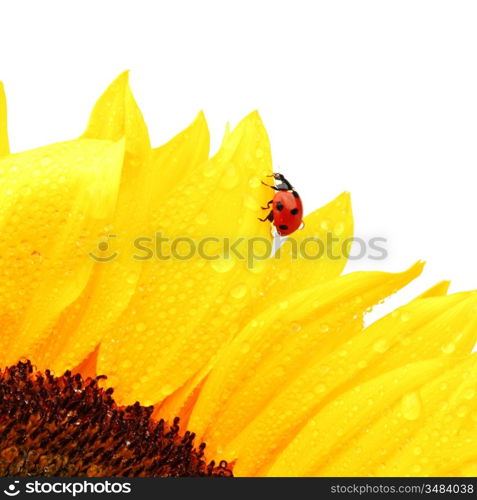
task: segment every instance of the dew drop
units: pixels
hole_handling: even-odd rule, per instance
[[[334,232],[337,236],[341,236],[344,232],[345,228],[345,226],[343,222],[339,222],[335,225]]]
[[[459,418],[463,418],[467,415],[468,411],[468,408],[465,406],[460,406],[457,411],[457,415]]]
[[[164,397],[165,397],[171,394],[174,390],[174,386],[173,386],[169,384],[163,384],[161,387],[161,391],[160,391]]]
[[[235,265],[235,260],[231,259],[219,259],[217,260],[211,261],[211,266],[216,272],[223,273],[230,272],[228,271],[232,270]]]
[[[240,351],[241,349],[242,354],[247,354],[250,350],[250,344],[246,343],[242,345]]]
[[[261,180],[257,177],[252,177],[249,181],[249,186],[253,188],[257,188],[260,187],[261,183]]]
[[[121,368],[126,369],[131,368],[132,366],[132,362],[130,360],[126,359],[127,360],[122,361],[121,366]]]
[[[381,340],[377,340],[373,345],[373,349],[378,353],[382,353],[381,354],[385,352],[389,349],[390,346],[387,340],[385,339],[379,339]]]
[[[259,205],[257,201],[252,196],[248,195],[247,194],[244,198],[244,207],[255,212],[256,211],[259,209]]]
[[[51,164],[52,163],[52,159],[48,156],[44,156],[39,162],[40,165],[43,166],[47,166]]]
[[[239,182],[239,178],[236,167],[231,163],[226,169],[221,179],[220,184],[224,189],[231,189],[235,187]]]
[[[290,324],[290,328],[292,331],[297,333],[301,331],[302,327],[300,323],[296,322],[294,322]]]
[[[212,177],[217,174],[217,169],[213,167],[209,166],[208,166],[202,170],[202,174],[203,176],[208,178]]]
[[[315,394],[321,394],[325,392],[326,390],[326,385],[324,384],[318,384],[315,388],[314,390]]]
[[[233,288],[230,293],[232,297],[236,299],[240,299],[244,297],[246,295],[247,291],[248,290],[246,285],[242,284]]]
[[[278,274],[278,278],[282,281],[286,281],[289,279],[290,275],[290,270],[288,269],[282,269],[284,270],[280,270]]]
[[[463,395],[465,399],[470,400],[474,398],[476,394],[476,391],[472,388],[468,388],[470,389],[465,390]]]
[[[456,347],[454,343],[451,342],[442,346],[441,347],[441,351],[445,354],[450,354],[454,353]]]
[[[265,260],[255,260],[252,264],[248,269],[248,270],[254,274],[259,274],[263,272],[264,272],[267,267],[267,261]]]
[[[410,317],[410,314],[406,312],[405,312],[400,315],[400,319],[402,322],[406,322],[409,321]]]
[[[325,231],[329,230],[329,222],[326,220],[324,220],[320,222],[320,228]]]
[[[413,466],[412,471],[415,474],[420,474],[422,472],[422,468],[421,465],[417,464]]]
[[[408,394],[403,397],[401,403],[401,409],[403,417],[407,420],[412,421],[417,420],[421,413],[421,401],[419,395],[415,392]]]
[[[205,225],[208,223],[208,216],[206,213],[202,212],[196,216],[195,221],[198,223],[196,224]]]
[[[324,376],[325,375],[329,373],[330,369],[330,367],[326,365],[323,365],[319,366],[319,371],[320,375]]]

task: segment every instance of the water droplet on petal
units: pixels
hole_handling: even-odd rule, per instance
[[[244,200],[244,207],[255,212],[259,210],[259,204],[256,199],[249,195],[245,195]]]
[[[121,366],[121,368],[126,369],[131,368],[132,366],[132,362],[130,360],[126,359],[127,360],[122,361]]]
[[[319,384],[315,387],[314,391],[316,394],[320,394],[325,392],[326,390],[326,385],[322,384]]]
[[[49,165],[53,162],[52,161],[51,157],[47,156],[44,156],[39,162],[40,165],[44,167]]]
[[[261,180],[257,177],[252,177],[249,181],[249,183],[250,187],[254,188],[258,188],[261,184]]]
[[[465,390],[463,395],[465,399],[470,400],[474,398],[476,394],[476,391],[472,388],[468,388],[470,389]]]
[[[379,339],[373,344],[373,348],[376,352],[381,353],[382,353],[386,352],[389,348],[390,347],[389,342],[385,339]]]
[[[263,272],[264,272],[268,265],[266,260],[254,260],[252,265],[248,268],[249,271],[255,274],[259,274]]]
[[[290,324],[290,326],[291,330],[298,333],[299,332],[300,332],[302,328],[301,324],[297,322],[294,322]]]
[[[400,319],[402,322],[406,322],[409,321],[410,317],[410,314],[406,312],[404,312],[400,315]]]
[[[413,466],[412,471],[415,474],[420,474],[422,472],[422,468],[421,465],[417,464]]]
[[[408,394],[403,397],[401,403],[401,409],[403,417],[409,421],[413,421],[418,419],[421,413],[421,401],[419,395],[415,392]]]
[[[445,354],[452,354],[455,350],[456,347],[454,343],[451,342],[442,346],[441,347],[441,351]]]
[[[225,189],[231,189],[235,187],[239,182],[239,178],[238,173],[236,167],[231,163],[225,170],[220,182],[221,187]]]
[[[324,220],[320,222],[320,226],[322,230],[326,231],[329,230],[329,222],[326,220]]]
[[[235,265],[235,260],[229,259],[219,259],[217,260],[211,261],[211,266],[216,272],[223,273],[229,272]]]
[[[246,343],[241,346],[241,351],[243,354],[247,354],[250,350],[250,344]]]
[[[202,212],[203,213],[198,214],[195,219],[196,222],[201,225],[206,225],[208,222],[208,216],[206,213]]]
[[[344,233],[345,227],[345,226],[343,222],[339,222],[335,225],[334,229],[334,233],[338,236],[340,236]]]
[[[460,406],[457,411],[457,415],[459,418],[463,418],[467,415],[468,411],[468,408],[465,406]]]
[[[230,293],[233,298],[239,299],[243,298],[246,294],[248,289],[247,290],[247,286],[243,284],[242,284],[233,288]]]

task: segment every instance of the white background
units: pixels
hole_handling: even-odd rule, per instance
[[[453,280],[452,291],[477,288],[475,215],[476,211],[475,186],[477,157],[477,2],[473,1],[298,1],[261,0],[219,1],[119,1],[31,1],[11,0],[0,3],[0,75],[8,94],[12,150],[17,151],[77,136],[85,126],[92,104],[113,78],[124,69],[130,69],[133,89],[148,123],[153,144],[158,146],[187,125],[201,108],[207,115],[215,148],[228,120],[233,124],[253,109],[259,109],[270,135],[276,168],[287,175],[301,194],[308,212],[348,189],[353,195],[357,237],[382,236],[388,238],[389,259],[379,262],[365,260],[352,263],[346,270],[367,269],[400,270],[421,258],[428,262],[424,276],[389,303],[394,306],[444,278]]]

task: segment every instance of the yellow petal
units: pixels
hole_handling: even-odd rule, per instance
[[[410,362],[443,355],[445,356],[470,353],[475,344],[477,335],[477,318],[475,314],[477,306],[477,295],[474,291],[446,296],[423,299],[414,301],[369,326],[353,344],[353,355],[367,361],[369,366],[362,376],[368,378]]]
[[[477,433],[474,419],[470,434],[465,427],[466,419],[471,415],[475,415],[477,408],[477,357],[474,355],[448,372],[428,382],[415,396],[419,402],[420,408],[419,414],[412,422],[416,424],[411,426],[412,433],[407,429],[401,433],[406,435],[405,446],[399,447],[393,455],[382,465],[377,468],[377,473],[384,476],[425,475],[437,475],[444,466],[451,469],[456,468],[471,457],[464,454],[449,455],[449,452],[465,444],[466,438],[471,436],[474,446],[473,459],[477,458],[475,447]],[[401,404],[401,410],[406,418],[412,415],[404,413],[407,408]]]
[[[225,451],[225,456],[240,456],[236,469],[246,474],[257,471],[257,464],[263,467],[267,460],[283,446],[295,428],[306,421],[312,413],[337,395],[364,381],[416,360],[448,355],[447,347],[454,340],[452,353],[463,354],[471,351],[477,335],[477,319],[474,314],[477,307],[477,297],[475,293],[445,297],[424,299],[412,302],[402,309],[353,336],[353,332],[344,338],[327,353],[317,352],[307,367],[302,363],[300,373],[292,380],[289,376],[286,384],[240,435],[235,429],[234,438]],[[256,376],[262,378],[267,376],[259,372]],[[241,392],[249,385],[243,383]],[[221,416],[219,426],[223,425]]]
[[[153,150],[152,157],[152,161],[155,170],[160,177],[160,182],[156,183],[153,195],[153,202],[162,203],[185,177],[186,178],[196,167],[204,162],[208,158],[210,138],[207,124],[204,114],[201,112],[190,126],[184,131],[179,134],[164,145]]]
[[[97,232],[96,254],[100,260],[95,264],[91,278],[81,296],[63,312],[50,334],[48,344],[40,349],[37,362],[39,368],[49,367],[58,372],[80,363],[99,344],[105,330],[124,310],[135,291],[143,263],[130,258],[131,242],[145,231],[153,189],[156,183],[154,170],[151,166],[151,150],[146,126],[129,87],[127,73],[123,73],[115,80],[101,97],[95,106],[87,129],[83,137],[113,140],[125,136],[125,153],[121,174],[119,195],[115,213]],[[101,245],[106,245],[107,251],[99,251]]]
[[[374,304],[406,284],[421,272],[422,264],[417,264],[401,275],[375,272],[353,273],[291,295],[284,301],[265,311],[246,326],[229,346],[225,347],[212,371],[209,375],[193,411],[189,424],[200,437],[206,440],[208,447],[221,453],[226,452],[226,459],[234,459],[240,447],[246,444],[236,442],[227,450],[226,445],[244,429],[286,385],[290,383],[313,358],[326,355],[342,343],[361,327],[361,313]],[[256,465],[262,458],[260,454],[262,450],[272,449],[277,437],[271,429],[267,436],[262,435],[263,443],[259,445],[254,439],[249,442],[260,447],[259,455],[255,451],[247,458]],[[293,425],[293,410],[283,409],[288,417],[279,424]]]
[[[7,111],[6,100],[3,83],[0,80],[0,157],[8,155],[10,151],[9,148],[8,134],[7,119]]]
[[[439,477],[477,477],[477,451],[475,445],[477,438],[477,433],[475,423],[477,419],[475,409],[472,415],[473,428],[470,430],[459,429],[458,436],[453,435],[452,439],[444,439],[440,447],[440,456],[446,458],[441,463],[436,465],[433,475]],[[470,387],[467,391],[467,398],[476,390]]]
[[[237,258],[209,260],[196,254],[186,261],[175,258],[159,261],[155,257],[146,264],[137,289],[145,291],[135,295],[127,311],[109,331],[99,351],[99,371],[112,376],[117,388],[116,395],[122,402],[137,398],[155,403],[160,401],[180,387],[206,365],[218,348],[238,331],[241,314],[252,297],[254,285],[259,280],[261,269],[248,269],[247,262]],[[218,154],[207,162],[195,169],[164,199],[159,201],[149,215],[157,231],[169,238],[189,237],[196,246],[202,237],[228,238],[232,244],[239,238],[260,237],[267,243],[271,240],[269,225],[260,223],[257,219],[259,208],[269,196],[268,189],[261,185],[260,180],[271,171],[271,163],[267,134],[257,113],[252,113],[226,138]],[[247,258],[247,240],[238,247],[243,256]],[[171,249],[164,245],[167,258]]]
[[[113,212],[117,197],[120,171],[124,152],[124,143],[93,140],[78,140],[53,145],[5,157],[0,163],[2,174],[0,181],[0,253],[2,257],[0,268],[0,303],[2,334],[1,339],[2,365],[14,363],[22,356],[29,357],[35,362],[34,347],[61,311],[78,297],[89,279],[94,262],[88,254],[94,247],[98,232]]]
[[[461,388],[466,390],[476,383],[476,358],[472,356],[461,362],[455,359],[442,358],[410,364],[359,385],[336,398],[318,412],[296,436],[288,447],[280,453],[276,461],[268,471],[268,476],[299,476],[322,475],[328,476],[411,475],[433,474],[437,463],[449,459],[439,448],[440,443],[455,437],[461,424],[455,418],[456,405],[462,403]],[[451,399],[452,403],[446,406],[446,399]]]
[[[176,417],[180,418],[182,428],[188,428],[188,422],[190,415],[207,375],[210,371],[209,365],[205,365],[203,369],[198,372],[192,377],[181,387],[164,399],[163,403],[155,406],[154,417],[161,418],[167,421],[171,421]]]
[[[424,298],[435,297],[445,295],[447,294],[449,286],[450,286],[450,281],[441,281],[420,295],[418,298]]]
[[[285,245],[281,250],[280,259],[272,258],[258,264],[260,270],[259,277],[259,282],[256,287],[249,287],[251,299],[236,322],[243,325],[269,304],[276,304],[286,291],[289,295],[295,291],[305,289],[317,283],[338,275],[342,270],[346,261],[346,252],[339,253],[335,246],[332,258],[326,255],[321,259],[308,261],[301,257],[295,258],[291,250],[308,238],[314,237],[319,238],[326,242],[327,233],[340,243],[338,249],[343,251],[346,239],[351,237],[353,224],[351,210],[351,206],[348,193],[344,193],[335,200],[307,217],[304,231],[298,231],[294,245]],[[183,409],[198,385],[210,370],[217,359],[215,355],[210,361],[208,365],[195,375],[182,387],[168,397],[160,407],[160,415],[172,417],[181,412],[183,426],[186,418]],[[231,290],[231,294],[237,296],[241,294],[246,287],[240,283]],[[332,227],[338,227],[339,236],[331,233]],[[258,184],[258,178],[253,178],[252,185]],[[339,222],[343,220],[341,228]]]

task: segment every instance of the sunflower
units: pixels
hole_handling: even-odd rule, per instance
[[[256,111],[245,117],[232,132],[227,129],[218,153],[209,158],[209,133],[202,113],[182,132],[160,148],[151,148],[146,125],[123,73],[110,86],[95,105],[88,126],[80,138],[14,154],[9,154],[4,89],[0,89],[0,292],[1,343],[0,470],[3,475],[178,476],[211,475],[257,476],[446,476],[477,474],[477,360],[472,353],[477,331],[477,295],[474,291],[447,295],[448,282],[442,282],[404,306],[365,328],[364,313],[422,273],[421,261],[400,273],[358,272],[342,275],[354,226],[347,192],[305,218],[305,228],[292,236],[269,258],[250,246],[250,240],[265,247],[273,245],[269,225],[256,220],[271,194],[261,182],[273,170],[267,133]],[[328,250],[317,259],[296,255],[296,245],[328,240]],[[158,235],[175,243],[176,258],[170,258],[158,244]],[[207,241],[208,256],[187,253],[191,243]],[[230,241],[237,252],[223,253]]]

